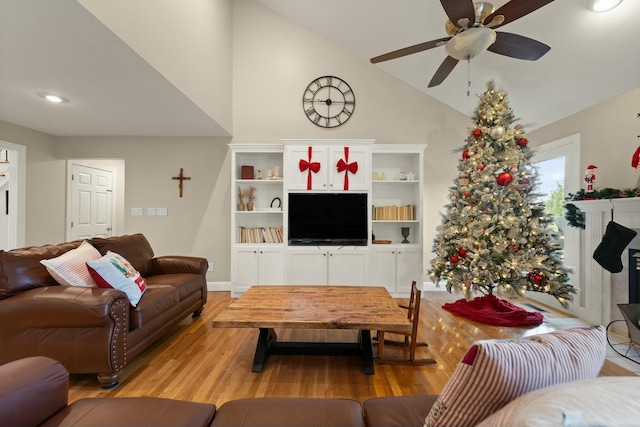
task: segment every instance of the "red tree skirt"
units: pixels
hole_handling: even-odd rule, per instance
[[[523,326],[538,325],[542,323],[544,318],[542,314],[538,312],[530,312],[522,308],[503,300],[499,299],[493,295],[487,295],[468,301],[464,298],[451,303],[443,304],[443,308],[457,315],[478,322],[498,326]]]

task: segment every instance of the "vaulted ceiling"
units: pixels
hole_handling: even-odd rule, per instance
[[[54,135],[227,135],[222,128],[74,0],[0,0],[0,120],[32,128]],[[533,38],[551,46],[551,51],[536,62],[516,60],[486,51],[468,63],[461,62],[441,85],[427,89],[427,84],[445,57],[444,48],[440,47],[402,58],[373,65],[465,114],[472,112],[488,80],[495,80],[497,86],[508,91],[514,112],[534,129],[561,119],[640,85],[640,25],[636,24],[640,13],[640,0],[624,0],[618,8],[606,13],[593,13],[586,9],[587,0],[558,0],[500,29]],[[439,0],[256,0],[274,11],[317,33],[364,60],[396,49],[447,36],[444,28],[446,17]],[[44,90],[60,91],[75,99],[54,112],[36,94]],[[500,0],[493,3],[497,8],[507,1]],[[471,96],[466,95],[469,80]]]

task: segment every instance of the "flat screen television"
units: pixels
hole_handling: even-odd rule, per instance
[[[368,237],[368,202],[366,193],[289,193],[288,200],[288,239],[289,245],[332,245],[336,246],[351,245],[367,245]]]

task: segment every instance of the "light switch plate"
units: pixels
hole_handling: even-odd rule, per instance
[[[156,215],[160,216],[164,216],[168,215],[168,212],[166,207],[159,207],[155,208]]]
[[[152,207],[147,207],[147,213],[145,213],[149,216],[155,216],[156,214],[156,208]]]
[[[131,215],[134,216],[142,216],[143,214],[143,209],[141,208],[131,208]]]

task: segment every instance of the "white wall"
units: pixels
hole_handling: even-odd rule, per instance
[[[159,0],[77,0],[88,10],[221,126],[231,135],[232,131],[231,105],[232,101],[231,85],[232,79],[231,0],[195,0],[181,1]]]
[[[585,189],[583,178],[588,164],[597,165],[595,189],[600,190],[604,188],[624,189],[637,187],[640,171],[631,167],[631,160],[634,153],[640,144],[640,120],[637,116],[640,112],[640,87],[603,102],[560,121],[534,131],[529,134],[529,139],[534,146],[553,141],[572,134],[580,133],[581,143],[581,177],[580,181]],[[574,193],[581,188],[568,188],[567,192]]]
[[[125,161],[124,227],[119,227],[118,234],[143,233],[150,242],[156,255],[189,255],[205,257],[214,263],[214,272],[207,275],[210,282],[230,281],[229,235],[230,219],[230,175],[228,154],[229,138],[189,137],[57,137],[55,154],[60,158],[90,158],[105,159],[118,157]],[[178,181],[171,178],[178,175],[180,167],[192,179],[183,183],[183,198],[179,197]],[[168,216],[146,216],[146,207],[167,207]],[[132,207],[143,207],[144,216],[131,216]]]
[[[425,154],[426,193],[425,198],[425,259],[431,259],[430,251],[435,232],[435,226],[440,223],[439,211],[447,201],[448,188],[456,175],[456,162],[459,156],[452,151],[464,144],[467,127],[472,124],[469,118],[382,71],[365,60],[357,57],[252,0],[235,0],[233,33],[234,49],[234,111],[234,143],[272,143],[288,138],[370,138],[379,143],[403,143],[428,144]],[[353,89],[356,99],[355,111],[349,121],[340,127],[329,129],[320,128],[309,121],[303,112],[302,99],[304,90],[312,80],[323,75],[335,75],[345,80]]]

